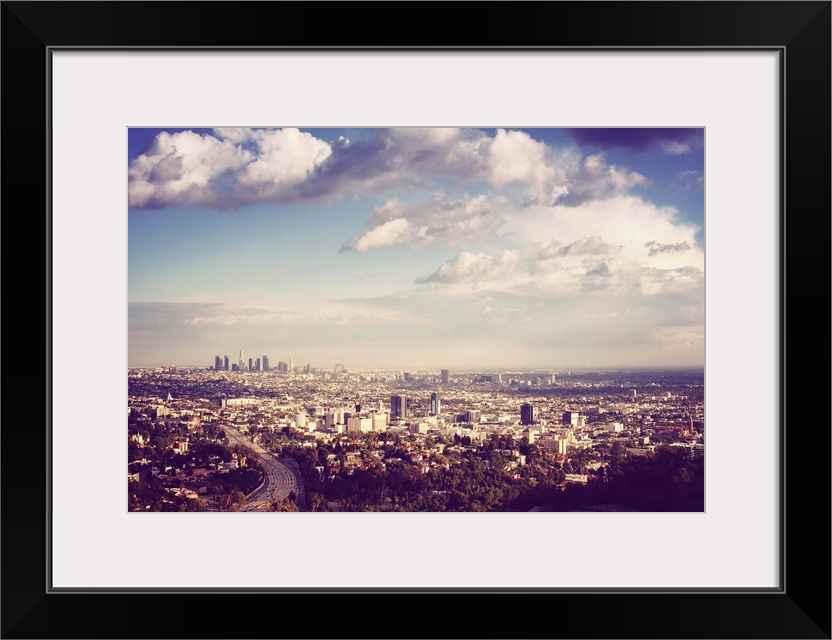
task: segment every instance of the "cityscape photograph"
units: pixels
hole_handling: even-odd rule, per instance
[[[705,506],[704,128],[229,128],[128,128],[128,319],[127,510],[134,512],[704,512]]]

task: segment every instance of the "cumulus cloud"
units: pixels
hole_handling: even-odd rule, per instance
[[[611,247],[598,236],[581,238],[558,250],[557,255],[563,256],[572,255],[600,255],[608,253]]]
[[[445,262],[435,271],[429,275],[417,278],[416,284],[437,283],[455,283],[465,281],[476,281],[482,279],[490,279],[513,272],[517,267],[521,260],[520,252],[505,250],[497,258],[484,253],[463,252],[454,258]]]
[[[497,187],[517,182],[537,187],[543,193],[552,190],[557,171],[547,154],[549,149],[544,143],[533,140],[527,132],[499,130],[488,146],[488,176],[491,183]]]
[[[701,291],[704,283],[704,272],[696,267],[688,267],[665,269],[645,266],[629,259],[619,258],[611,258],[593,263],[588,267],[582,283],[583,290],[589,292],[603,292],[614,295],[624,295],[630,293],[636,293],[642,296],[656,296],[662,294],[674,294]]]
[[[559,271],[563,276],[571,271],[573,275],[579,275],[587,257],[607,255],[617,250],[597,236],[580,238],[564,246],[557,240],[553,240],[548,244],[544,246],[540,243],[534,243],[530,251],[529,266],[530,273],[540,276],[546,275],[550,276]],[[561,276],[561,285],[566,281]],[[578,256],[582,257],[576,261]]]
[[[280,203],[300,201],[330,202],[348,194],[369,195],[429,186],[434,180],[445,178],[480,186],[486,185],[498,191],[520,186],[528,203],[576,205],[594,199],[613,197],[650,182],[643,175],[607,163],[601,153],[574,159],[533,138],[526,132],[500,129],[492,136],[478,129],[434,128],[374,129],[353,143],[342,137],[331,143],[297,129],[217,128],[210,135],[191,132],[160,133],[143,153],[129,162],[129,205],[138,208],[157,208],[175,206],[234,208],[257,203]]]
[[[559,204],[571,206],[577,206],[591,201],[609,199],[626,193],[635,187],[644,187],[652,183],[646,177],[639,173],[608,164],[602,154],[597,154],[586,157],[581,161],[575,162],[565,170],[565,177],[564,181],[567,186],[560,190],[552,200],[552,204]]]
[[[483,131],[469,129],[442,128],[396,128],[392,129],[373,129],[369,135],[352,143],[343,142],[332,146],[332,155],[308,180],[301,191],[302,197],[314,199],[336,198],[346,193],[365,194],[378,194],[404,188],[424,187],[434,178],[449,177],[461,181],[481,181],[486,178],[487,160],[484,154],[490,139]]]
[[[562,247],[555,241],[544,247],[534,246],[526,256],[518,250],[504,251],[496,256],[483,253],[462,252],[455,257],[446,261],[434,272],[416,279],[416,284],[444,288],[450,293],[457,294],[466,291],[512,292],[527,296],[573,296],[580,293],[588,294],[649,296],[696,293],[704,287],[704,271],[698,266],[690,265],[663,267],[649,265],[622,254],[598,237],[583,238]]]
[[[139,156],[130,163],[128,174],[128,191],[130,206],[154,208],[176,204],[209,204],[214,197],[214,188],[224,175],[230,175],[246,166],[253,158],[252,153],[230,142],[208,135],[201,135],[188,131],[171,134],[165,132],[159,133],[145,153]]]
[[[159,208],[173,205],[186,206],[232,207],[261,202],[281,202],[296,199],[298,188],[331,153],[331,146],[308,133],[293,129],[269,130],[235,129],[221,129],[219,137],[187,131],[170,134],[161,132],[146,151],[131,162],[128,171],[128,193],[130,206],[145,208]]]
[[[377,247],[404,244],[415,246],[426,246],[432,244],[452,245],[462,240],[477,242],[487,240],[503,225],[504,220],[493,208],[502,204],[503,199],[479,195],[472,198],[466,194],[462,199],[440,199],[417,205],[406,205],[395,198],[374,208],[365,222],[372,228],[362,235],[343,244],[341,251],[366,251]]]
[[[600,253],[603,248],[596,241],[582,240],[596,237],[609,246],[607,250],[636,261],[647,259],[645,246],[652,241],[660,245],[673,245],[687,243],[692,248],[696,247],[695,236],[700,227],[682,220],[676,208],[660,207],[633,196],[619,196],[614,198],[589,202],[577,207],[558,206],[529,208],[520,216],[507,220],[505,233],[528,245],[541,247],[541,259],[558,257],[557,253],[566,245],[579,241],[568,253],[574,253],[580,248],[586,249],[592,247]],[[655,254],[649,266],[672,268],[688,265],[704,267],[702,251]],[[555,240],[561,244],[543,249],[547,240]]]

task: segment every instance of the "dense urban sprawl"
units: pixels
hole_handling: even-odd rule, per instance
[[[704,511],[704,373],[702,369],[450,371],[348,370],[339,363],[327,370],[282,361],[272,368],[266,357],[244,361],[242,355],[230,368],[227,357],[216,356],[213,367],[136,368],[128,370],[128,507],[133,511]]]

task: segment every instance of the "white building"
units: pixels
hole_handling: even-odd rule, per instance
[[[431,426],[426,422],[411,422],[409,426],[409,432],[416,434],[426,434]]]
[[[385,431],[387,427],[387,413],[378,413],[373,416],[372,421],[372,431]]]
[[[353,432],[357,431],[366,432],[373,430],[373,420],[369,418],[361,418],[355,417],[348,420],[347,430]]]
[[[566,455],[568,447],[568,441],[564,438],[548,438],[539,442],[548,451],[557,454]]]

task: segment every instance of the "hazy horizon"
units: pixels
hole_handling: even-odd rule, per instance
[[[280,360],[329,370],[338,359],[346,369],[512,369],[704,367],[704,129],[223,129],[128,129],[129,211],[128,366],[212,366],[215,355],[252,358],[268,355],[273,368]]]

